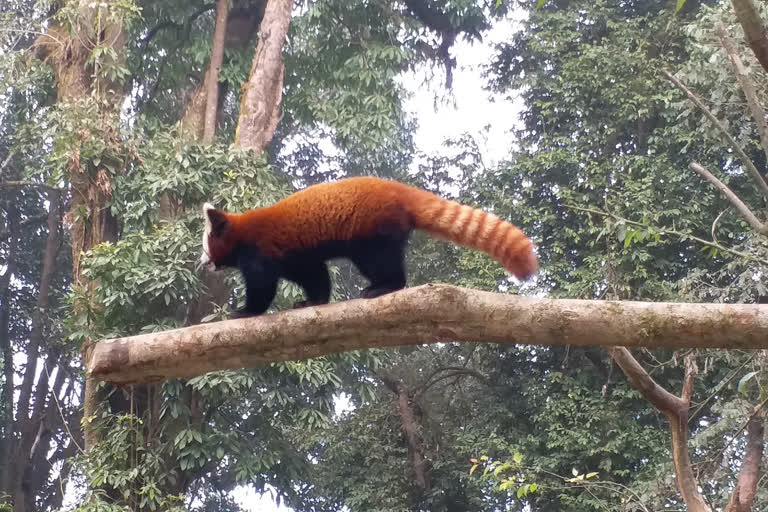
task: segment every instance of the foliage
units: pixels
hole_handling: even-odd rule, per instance
[[[722,216],[715,234],[725,251],[711,244],[712,223],[728,203],[685,168],[693,158],[715,169],[756,211],[765,206],[718,135],[659,73],[668,68],[708,99],[718,116],[739,128],[737,137],[759,164],[765,159],[722,55],[713,52],[709,29],[716,18],[736,27],[723,6],[697,8],[691,1],[676,15],[670,2],[553,2],[520,4],[528,17],[486,68],[488,85],[498,96],[519,93],[525,107],[508,161],[488,169],[470,137],[449,141],[437,155],[422,155],[414,167],[413,120],[403,110],[403,73],[454,69],[449,45],[459,36],[476,42],[513,4],[456,0],[395,3],[324,1],[298,4],[285,53],[286,74],[281,124],[267,154],[259,157],[232,149],[239,86],[247,76],[259,30],[234,28],[221,73],[217,143],[205,146],[190,141],[178,123],[200,84],[210,52],[214,8],[175,0],[118,4],[100,14],[125,23],[125,60],[99,41],[90,45],[91,65],[107,79],[124,84],[125,103],[86,94],[79,102],[58,103],[51,69],[33,57],[31,31],[47,31],[47,11],[30,2],[11,0],[22,17],[9,16],[3,5],[0,63],[0,156],[2,180],[27,180],[32,186],[0,188],[0,269],[6,269],[14,245],[14,274],[1,308],[10,313],[11,348],[3,353],[4,363],[27,349],[45,239],[46,186],[63,187],[76,172],[109,187],[109,213],[119,220],[118,240],[93,247],[84,259],[84,276],[95,286],[70,289],[70,240],[62,240],[52,294],[55,308],[45,312],[46,359],[66,353],[60,368],[76,375],[74,342],[154,331],[225,317],[243,292],[235,273],[211,277],[197,269],[203,200],[234,211],[271,203],[296,187],[356,173],[396,177],[495,212],[534,235],[543,269],[532,283],[519,284],[486,256],[416,234],[408,251],[410,283],[443,281],[492,290],[577,298],[754,301],[762,294],[766,243],[732,214]],[[36,490],[41,508],[55,508],[58,470],[77,486],[101,487],[80,497],[80,510],[237,509],[230,492],[240,485],[275,489],[278,498],[297,510],[617,510],[632,506],[650,510],[679,505],[670,467],[666,421],[626,382],[604,352],[586,347],[508,347],[446,343],[427,347],[369,351],[199,376],[193,379],[124,389],[101,388],[106,398],[98,416],[86,419],[101,433],[102,442],[72,464],[60,463],[75,450],[64,427],[76,428],[80,381],[68,377],[60,423],[49,442],[55,461]],[[740,428],[750,406],[764,398],[764,362],[741,352],[701,351],[691,432],[695,459],[709,501],[723,504],[740,462]],[[394,393],[384,376],[395,379],[413,412],[429,475],[428,489],[418,489]],[[641,358],[656,380],[673,392],[681,388],[681,362],[673,351],[644,352]],[[334,268],[337,298],[356,296],[362,282],[348,265]],[[255,23],[260,2],[233,1],[239,28]],[[223,278],[235,293],[213,304],[212,284]],[[72,23],[72,3],[51,6],[60,23]],[[296,298],[296,287],[283,288],[274,309],[284,309]],[[9,432],[8,414],[2,409],[0,432]]]

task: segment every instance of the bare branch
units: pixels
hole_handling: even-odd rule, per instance
[[[753,180],[765,198],[768,199],[768,185],[751,160],[733,138],[725,127],[703,104],[694,93],[689,90],[686,86],[669,72],[664,69],[663,74],[694,103],[725,137],[734,151],[743,162]]]
[[[728,211],[730,207],[724,210],[717,216],[713,222],[711,229],[711,232],[712,240],[717,243],[716,233],[717,231],[718,226],[723,217]]]
[[[610,352],[614,360],[621,369],[634,388],[638,390],[648,402],[661,412],[666,413],[678,414],[687,407],[683,400],[676,396],[657,384],[653,378],[648,374],[627,348],[623,347],[611,347]]]
[[[745,35],[745,39],[751,48],[755,56],[765,70],[768,71],[768,32],[762,24],[757,10],[752,0],[732,0],[734,11],[741,25]]]
[[[630,220],[614,214],[597,209],[580,207],[573,205],[564,205],[568,208],[578,211],[600,215],[605,217],[609,217],[627,224],[639,227],[656,229],[661,234],[669,234],[677,236],[683,239],[690,239],[705,245],[713,247],[725,253],[731,254],[745,259],[751,261],[765,265],[768,265],[768,260],[762,258],[756,257],[749,253],[739,251],[723,246],[715,241],[711,241],[683,232],[668,228],[651,226],[638,222]]]
[[[740,200],[738,196],[716,177],[704,167],[696,162],[692,162],[688,167],[713,185],[714,185],[736,209],[744,220],[757,232],[761,234],[768,235],[768,226],[761,222],[744,203]]]
[[[710,508],[703,499],[698,490],[697,483],[692,467],[688,450],[688,432],[687,422],[689,411],[689,401],[693,386],[693,379],[695,375],[695,365],[691,356],[686,358],[686,374],[683,392],[683,398],[679,398],[657,384],[653,378],[645,371],[629,350],[623,347],[614,347],[610,349],[612,356],[633,386],[656,408],[666,416],[670,424],[670,429],[672,436],[672,452],[678,489],[690,512],[711,512]]]
[[[55,191],[64,191],[65,189],[59,187],[55,187],[44,183],[39,182],[27,181],[5,181],[0,183],[0,187],[28,187],[33,188],[37,187]]]
[[[768,126],[765,119],[765,112],[758,98],[754,85],[747,72],[737,50],[726,29],[723,24],[719,23],[716,26],[715,31],[723,47],[728,55],[741,88],[745,95],[749,109],[753,119],[756,123],[762,147],[768,159]]]
[[[424,285],[373,299],[361,299],[263,316],[193,326],[181,329],[103,341],[92,346],[87,369],[89,376],[122,385],[126,384],[195,376],[214,370],[248,367],[279,361],[304,359],[359,349],[457,341],[525,344],[614,346],[618,340],[624,346],[768,348],[768,307],[751,304],[690,304],[544,299],[486,292],[444,285]]]

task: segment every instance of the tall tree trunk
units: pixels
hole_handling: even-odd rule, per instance
[[[203,79],[194,93],[190,95],[190,99],[184,110],[180,122],[183,136],[188,140],[203,141],[204,128],[207,112],[213,111],[213,122],[216,122],[222,102],[221,94],[223,89],[222,85],[218,80],[218,69],[216,78],[212,75],[212,67],[215,63],[214,54],[220,50],[223,58],[224,50],[232,50],[242,52],[248,47],[258,31],[259,26],[263,18],[266,0],[252,8],[228,10],[225,22],[220,24],[219,19],[223,9],[221,1],[217,3],[217,17],[212,46],[212,55],[206,68]],[[212,91],[212,83],[216,83],[216,99],[209,102],[208,98]],[[224,33],[224,37],[216,37],[220,26]],[[221,43],[221,48],[217,47],[217,43]],[[219,67],[223,64],[219,62]]]
[[[59,105],[75,105],[95,96],[104,131],[98,135],[104,137],[105,145],[113,147],[120,144],[117,132],[109,127],[117,126],[121,96],[120,87],[109,80],[101,70],[108,65],[119,65],[124,57],[124,33],[121,25],[104,21],[111,19],[107,14],[113,0],[95,4],[81,0],[68,0],[65,5],[77,9],[78,17],[69,30],[56,25],[36,41],[39,55],[52,63]],[[73,275],[73,286],[91,290],[95,285],[82,276],[81,266],[83,255],[89,250],[104,241],[114,241],[117,237],[117,222],[105,206],[111,194],[111,179],[106,167],[87,161],[81,161],[78,149],[73,147],[69,160],[71,196],[68,218],[71,228]],[[93,415],[99,403],[94,383],[86,378],[83,408],[86,417]],[[94,47],[110,45],[117,62],[102,51],[103,56],[89,63]],[[85,421],[85,443],[87,448],[93,446],[96,440],[94,431]],[[87,143],[86,138],[98,136],[83,126],[81,143]],[[86,365],[90,352],[90,343],[86,343],[82,350]]]
[[[38,433],[43,426],[43,412],[49,386],[46,372],[42,371],[35,386],[37,366],[44,340],[43,335],[44,312],[48,309],[50,302],[50,288],[54,275],[56,255],[58,250],[58,238],[60,220],[59,195],[58,190],[50,189],[49,194],[48,230],[43,257],[41,275],[36,301],[31,320],[32,326],[27,347],[27,361],[18,395],[15,418],[9,416],[10,432],[8,443],[3,449],[5,460],[13,463],[3,465],[0,480],[3,491],[9,493],[12,497],[15,512],[24,512],[34,509],[34,488],[24,485],[24,476],[28,475],[32,461],[30,454]],[[13,368],[5,367],[8,389],[13,389]],[[4,353],[11,358],[8,362],[12,364],[13,355],[7,340],[3,339]],[[2,328],[7,325],[9,310],[4,306],[2,314]],[[47,450],[49,446],[38,443],[41,449]],[[8,297],[4,297],[4,305]],[[35,401],[30,400],[35,396]]]
[[[218,102],[219,84],[219,74],[223,59],[227,21],[229,10],[229,0],[217,0],[216,17],[216,21],[213,39],[212,50],[209,66],[209,70],[207,78],[207,88],[202,143],[207,144],[212,143],[215,135]]]
[[[209,143],[213,142],[213,136],[221,102],[220,94],[222,88],[218,80],[218,73],[221,63],[217,53],[223,58],[224,50],[244,51],[259,31],[259,27],[265,15],[267,0],[262,1],[253,8],[226,10],[227,2],[219,0],[217,4],[217,16],[212,45],[212,54],[202,82],[186,107],[181,120],[182,132],[187,139]],[[200,296],[188,319],[188,324],[195,324],[212,310],[210,305],[225,302],[231,290],[220,276],[203,269],[203,282],[205,291]],[[170,198],[165,197],[161,199],[161,215],[164,219],[173,217],[175,209]],[[205,129],[210,131],[208,139],[205,135]],[[226,13],[226,21],[221,21]]]
[[[16,441],[14,414],[14,377],[13,354],[10,339],[10,283],[15,271],[18,254],[18,218],[11,212],[8,219],[9,227],[9,251],[6,263],[5,272],[0,280],[0,349],[3,359],[3,367],[4,385],[2,397],[3,403],[3,416],[6,420],[6,429],[5,434],[0,440],[0,492],[10,495],[13,494],[12,478],[13,462],[12,452]]]
[[[260,153],[265,151],[273,136],[279,120],[279,112],[282,96],[284,69],[282,50],[288,32],[293,4],[292,0],[268,0],[261,26],[259,42],[256,49],[248,81],[244,84],[240,107],[240,112],[235,141],[235,146],[241,149],[249,149]]]

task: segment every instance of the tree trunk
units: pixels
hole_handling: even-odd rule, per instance
[[[9,416],[10,429],[8,443],[3,449],[5,459],[13,464],[3,464],[0,478],[1,490],[12,496],[15,512],[24,512],[34,509],[34,488],[24,485],[24,476],[29,474],[32,462],[31,452],[38,433],[44,426],[44,413],[49,387],[47,370],[52,370],[48,360],[35,385],[38,361],[41,356],[41,348],[44,344],[43,332],[44,312],[49,308],[51,283],[54,276],[56,256],[59,244],[58,239],[60,219],[59,190],[49,189],[48,231],[43,256],[41,275],[36,301],[31,320],[32,326],[27,347],[27,360],[18,394],[15,417]],[[11,378],[7,385],[12,389],[13,377],[12,361],[13,356],[8,340],[3,339],[3,347],[9,364],[6,368],[6,379]],[[4,306],[2,314],[3,327],[7,325],[9,310]],[[46,443],[41,449],[49,449]]]
[[[60,26],[54,26],[36,42],[37,54],[53,65],[58,104],[75,106],[90,98],[97,97],[98,113],[102,120],[104,143],[108,145],[119,145],[121,141],[113,127],[117,125],[121,95],[120,87],[101,74],[99,69],[108,64],[120,64],[124,54],[124,33],[121,25],[103,22],[110,17],[104,13],[110,8],[110,0],[100,4],[87,3],[83,0],[69,0],[68,6],[75,7],[79,15],[70,32]],[[117,223],[104,205],[111,195],[110,177],[106,167],[97,165],[92,162],[81,162],[77,148],[72,148],[69,160],[71,196],[68,219],[71,224],[73,275],[73,286],[90,289],[95,285],[83,278],[81,271],[82,256],[89,250],[103,241],[115,241],[117,236]],[[99,401],[93,382],[86,378],[83,408],[86,417],[91,416],[97,408]],[[92,49],[97,45],[111,44],[118,62],[99,61],[89,62]],[[88,448],[95,443],[94,431],[86,421],[85,434],[85,443]],[[84,362],[86,366],[91,345],[87,342],[83,348]],[[83,138],[97,136],[85,127],[81,132]]]
[[[266,0],[249,9],[235,9],[228,12],[223,42],[222,57],[225,50],[244,51],[256,35],[264,13]],[[211,90],[213,54],[206,68],[203,80],[194,93],[190,95],[190,99],[180,120],[183,136],[189,140],[202,141],[203,137],[206,114],[209,108],[208,96]],[[217,83],[214,122],[218,116],[221,102],[222,83]],[[221,1],[217,6],[217,14],[216,29],[219,25],[218,19],[221,5]],[[215,32],[212,52],[216,50],[216,34]]]
[[[212,49],[207,78],[207,88],[202,143],[207,144],[212,143],[215,135],[219,87],[219,74],[223,59],[227,21],[229,9],[229,0],[217,0],[216,21],[213,39]]]
[[[241,149],[249,149],[261,153],[265,151],[273,136],[279,120],[279,109],[281,104],[284,72],[282,50],[289,27],[293,2],[289,0],[268,0],[261,25],[259,42],[256,49],[248,81],[244,84],[240,107],[240,112],[234,145]]]
[[[410,392],[401,380],[385,371],[381,371],[377,374],[387,388],[396,395],[395,407],[408,448],[415,482],[421,495],[429,489],[429,467],[425,455],[425,450],[422,436],[420,432],[421,428],[421,423],[417,418],[416,408]]]

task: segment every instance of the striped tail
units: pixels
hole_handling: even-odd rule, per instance
[[[416,190],[408,209],[413,218],[415,227],[452,242],[482,251],[490,255],[502,264],[508,271],[521,280],[527,279],[538,269],[538,263],[533,244],[520,229],[492,214],[467,206],[443,199],[423,190]]]

